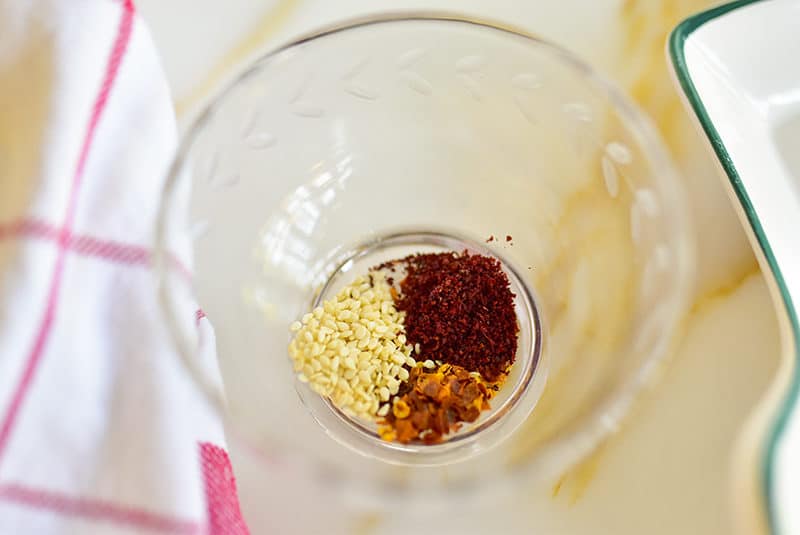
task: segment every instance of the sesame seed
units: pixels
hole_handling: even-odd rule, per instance
[[[347,414],[368,419],[387,415],[391,408],[387,401],[398,392],[400,382],[408,379],[410,373],[406,368],[412,348],[408,346],[403,325],[404,315],[396,310],[389,286],[384,277],[375,274],[370,284],[363,276],[341,290],[334,298],[326,300],[289,327],[294,336],[289,345],[289,354],[299,381],[308,383],[312,390],[328,398]]]

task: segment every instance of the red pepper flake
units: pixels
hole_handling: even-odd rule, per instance
[[[488,239],[485,240],[486,243],[489,243],[494,241],[495,239],[493,235],[490,235]]]
[[[427,444],[441,443],[447,434],[458,430],[464,422],[476,422],[481,412],[490,409],[489,401],[496,391],[496,385],[487,384],[481,377],[470,373],[461,367],[444,364],[437,369],[429,371],[418,365],[411,369],[409,379],[403,383],[399,392],[392,400],[392,410],[379,423],[379,436],[388,441],[397,441],[402,443],[421,442]]]
[[[405,326],[408,343],[412,346],[418,344],[425,358],[456,365],[471,371],[477,371],[491,383],[500,379],[514,362],[517,348],[519,328],[514,307],[514,298],[508,278],[497,258],[464,252],[460,253],[437,253],[413,255],[395,262],[406,265],[406,276],[400,283],[400,292],[393,295],[397,308],[406,313]]]
[[[506,242],[511,242],[513,238],[512,237],[511,235],[506,235],[506,239],[505,237]]]

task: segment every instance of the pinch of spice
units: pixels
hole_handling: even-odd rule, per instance
[[[333,299],[327,300],[310,313],[303,316],[302,321],[292,323],[290,329],[295,335],[289,346],[289,353],[299,380],[308,383],[315,392],[330,399],[340,409],[354,416],[371,419],[377,415],[381,405],[398,392],[402,378],[408,376],[408,370],[403,367],[411,357],[412,347],[400,341],[403,331],[403,314],[395,308],[389,287],[382,274],[372,274],[371,278],[360,277],[340,291]]]

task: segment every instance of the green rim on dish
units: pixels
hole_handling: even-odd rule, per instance
[[[678,80],[682,88],[729,179],[749,222],[778,287],[793,331],[795,357],[800,356],[800,324],[783,276],[753,205],[719,134],[715,128],[706,110],[689,74],[684,51],[684,43],[689,36],[702,25],[731,11],[762,0],[738,0],[701,13],[684,20],[673,31],[669,39],[669,51]],[[778,530],[778,523],[775,494],[775,477],[777,446],[786,429],[789,417],[800,396],[800,366],[796,365],[789,389],[779,407],[774,421],[771,425],[762,461],[762,482],[766,507],[768,527],[775,534]]]

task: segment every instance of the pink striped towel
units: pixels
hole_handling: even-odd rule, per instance
[[[182,369],[162,325],[153,286],[149,251],[163,176],[177,142],[171,99],[153,45],[130,0],[0,0],[0,534],[101,533],[248,533],[240,514],[221,425]],[[211,329],[199,313],[198,329]]]

